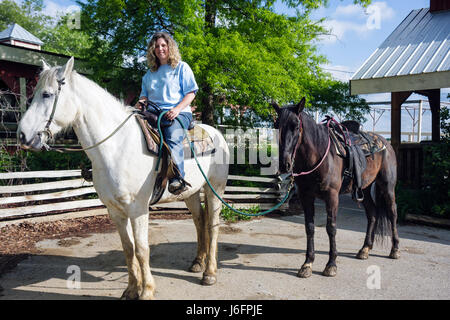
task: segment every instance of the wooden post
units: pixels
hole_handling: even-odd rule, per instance
[[[418,131],[417,142],[419,143],[421,141],[422,127],[422,118],[423,106],[423,102],[424,101],[420,100],[419,105],[418,122]]]
[[[416,93],[426,96],[428,99],[430,107],[432,114],[432,141],[435,142],[439,142],[440,140],[440,89],[431,89],[429,90],[424,90],[416,91]]]
[[[22,77],[19,78],[20,92],[20,96],[19,105],[21,116],[25,113],[26,109],[27,96],[26,87],[26,79]]]
[[[440,140],[440,89],[432,89],[434,90],[429,90],[429,94],[428,96],[430,107],[432,114],[432,141],[435,142],[439,142]]]
[[[398,157],[398,152],[401,141],[401,106],[407,99],[411,95],[412,91],[407,91],[403,92],[392,92],[391,95],[391,143]]]

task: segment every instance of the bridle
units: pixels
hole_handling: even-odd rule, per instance
[[[61,78],[63,79],[57,79],[58,87],[55,97],[54,103],[53,104],[51,114],[43,130],[38,133],[40,135],[44,132],[50,139],[53,138],[53,135],[49,128],[53,120],[61,89],[62,85],[66,84],[65,83],[65,78]],[[50,147],[44,142],[44,146],[48,151]]]
[[[329,118],[325,120],[327,122],[328,142],[327,148],[325,153],[319,163],[312,169],[308,171],[304,171],[297,173],[292,172],[292,175],[294,177],[306,175],[310,174],[316,170],[321,166],[328,154],[330,149],[331,143],[331,139],[329,131],[330,129],[330,122],[335,119],[331,118]],[[295,158],[299,146],[300,146],[303,136],[304,129],[303,128],[303,123],[301,113],[297,115],[297,116],[300,123],[299,133],[299,137],[298,139],[292,155],[291,157],[292,167],[292,171],[294,166]],[[279,135],[281,139],[281,131]]]
[[[89,150],[97,147],[106,141],[119,131],[122,127],[132,116],[136,115],[138,111],[134,111],[128,115],[128,116],[114,131],[105,138],[97,143],[91,146],[84,148],[58,148],[49,146],[46,142],[41,141],[44,147],[47,151],[67,152],[79,152]],[[51,114],[43,130],[38,133],[40,135],[43,133],[47,135],[48,138],[53,138],[53,135],[49,128],[53,120],[57,105],[60,93],[62,87],[65,83],[65,78],[61,78],[56,80],[58,84],[58,88],[56,92]]]

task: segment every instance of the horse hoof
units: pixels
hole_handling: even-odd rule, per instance
[[[138,294],[137,290],[132,290],[127,288],[123,293],[120,299],[123,300],[138,300],[139,298],[139,294]]]
[[[333,265],[329,265],[331,266],[326,266],[322,274],[325,276],[330,277],[335,277],[337,273],[337,266]]]
[[[361,249],[356,256],[357,259],[365,260],[368,259],[369,255],[369,254],[368,250],[362,249]]]
[[[309,278],[312,274],[312,268],[308,266],[306,267],[302,267],[299,271],[297,275],[298,277],[303,278]]]
[[[216,276],[208,275],[204,275],[201,281],[201,284],[206,286],[210,286],[215,284],[217,280],[216,281]]]
[[[389,257],[389,258],[394,259],[399,259],[400,257],[399,250],[397,249],[393,249],[390,254]]]
[[[199,272],[203,272],[205,269],[205,265],[200,263],[196,261],[195,260],[189,269],[190,272],[199,273]]]
[[[148,292],[144,293],[139,296],[139,300],[153,300],[154,298],[154,296],[152,292]]]

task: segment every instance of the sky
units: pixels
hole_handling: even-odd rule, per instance
[[[321,37],[317,44],[320,53],[327,57],[329,63],[323,66],[335,78],[342,81],[348,81],[354,73],[376,49],[392,32],[412,10],[429,7],[429,0],[372,0],[372,4],[367,8],[353,4],[353,0],[329,0],[328,6],[320,8],[313,13],[312,18],[317,19],[326,18],[324,25],[331,30],[331,35]],[[71,0],[44,0],[46,14],[55,15],[59,12],[73,11],[77,6],[76,2]],[[376,130],[390,131],[390,117],[389,112],[384,112],[377,124]],[[295,9],[285,7],[281,0],[276,0],[275,5],[275,12],[295,16]],[[365,99],[372,102],[377,101],[390,101],[390,94],[380,94],[362,95]],[[405,110],[402,114],[402,131],[412,131],[412,119]],[[430,111],[424,113],[423,121],[424,125],[423,131],[431,130]],[[447,95],[450,91],[450,87],[441,90],[441,100],[449,102]],[[425,97],[414,94],[408,100],[415,100],[424,99]],[[369,116],[365,128],[372,128],[372,121]]]

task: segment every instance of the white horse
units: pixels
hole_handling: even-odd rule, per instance
[[[118,132],[96,147],[85,151],[92,163],[93,183],[99,197],[106,207],[111,218],[117,226],[127,263],[129,279],[128,285],[121,298],[136,299],[152,299],[155,291],[155,283],[150,270],[149,258],[150,254],[148,234],[148,210],[155,180],[156,157],[151,155],[146,148],[146,142],[136,119],[129,119]],[[64,66],[50,68],[45,62],[31,105],[19,123],[18,134],[22,148],[40,151],[50,137],[69,127],[73,128],[83,149],[94,145],[109,135],[129,116],[134,108],[127,107],[101,87],[73,70],[74,61],[73,56]],[[219,216],[222,204],[207,185],[198,168],[193,160],[185,160],[186,180],[193,186],[179,196],[173,196],[166,190],[159,203],[184,200],[193,217],[197,232],[197,254],[189,270],[193,272],[203,272],[202,284],[211,285],[216,282],[217,262],[217,244],[219,225]],[[199,158],[199,162],[217,193],[223,195],[227,181],[229,152],[226,142],[220,132],[210,126],[202,125],[214,141],[216,152]],[[205,197],[205,210],[201,206],[200,191],[203,186]],[[57,103],[52,117],[55,98]]]

